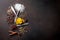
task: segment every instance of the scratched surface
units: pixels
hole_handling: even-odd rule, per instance
[[[59,5],[60,1],[56,0],[58,1],[50,0],[20,0],[18,1],[26,6],[26,10],[25,10],[24,14],[28,14],[26,16],[26,18],[28,18],[30,25],[29,23],[29,27],[31,27],[31,31],[25,34],[23,38],[23,40],[55,40],[56,38],[56,40],[60,39],[59,37],[60,33],[59,29],[60,31],[59,27],[60,29],[59,25],[60,27],[59,23],[60,24],[59,18],[60,20],[60,14],[59,16],[60,11],[59,13],[60,9],[60,3]],[[9,32],[8,34],[9,27],[6,21],[6,16],[7,18],[6,12],[7,8],[11,5],[17,2],[14,0],[0,0],[0,40],[10,40],[8,39],[9,37]],[[19,39],[15,36],[16,37],[12,37],[15,38],[11,40],[17,40]]]

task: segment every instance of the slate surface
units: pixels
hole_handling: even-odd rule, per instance
[[[60,20],[60,17],[59,12],[60,14],[59,9],[60,11],[60,3],[59,5],[60,1],[58,0],[57,1],[51,0],[20,0],[18,1],[26,6],[26,10],[25,10],[24,14],[27,14],[27,16],[26,16],[29,20],[30,25],[28,26],[31,27],[31,31],[25,34],[23,38],[23,40],[54,40],[54,39],[58,40],[59,39],[60,31],[59,32],[60,28],[59,30],[60,26],[59,28],[60,24],[59,26],[60,22],[59,18]],[[16,3],[16,1],[14,0],[0,0],[0,40],[10,40],[7,38],[9,38],[8,34],[10,33],[8,33],[9,27],[6,21],[6,16],[7,18],[6,12],[7,8],[14,3]],[[12,40],[18,40],[16,36],[15,35],[15,39]]]

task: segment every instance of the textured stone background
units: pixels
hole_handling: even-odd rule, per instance
[[[60,37],[60,30],[59,32],[60,28],[60,19],[59,21],[60,17],[60,14],[59,16],[60,10],[60,1],[58,0],[20,0],[18,1],[26,6],[26,9],[24,13],[28,15],[26,16],[29,20],[30,25],[28,26],[31,27],[31,31],[25,34],[23,38],[23,40],[52,40],[56,39],[56,40],[60,39],[59,35]],[[6,21],[6,16],[7,18],[6,14],[6,11],[9,6],[17,2],[14,0],[0,0],[0,40],[9,40],[8,37],[9,39],[8,33],[9,27]],[[14,40],[17,40],[17,38],[16,36]]]

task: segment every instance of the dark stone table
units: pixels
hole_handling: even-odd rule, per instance
[[[60,17],[60,14],[59,16],[60,10],[60,1],[59,0],[53,1],[55,0],[20,0],[18,1],[26,6],[26,9],[24,13],[27,14],[27,18],[29,19],[29,27],[31,27],[31,31],[26,33],[23,38],[22,40],[55,40],[56,38],[56,40],[60,39],[59,37],[60,33],[59,29],[60,31],[60,19],[59,21]],[[14,0],[0,0],[0,40],[9,40],[9,35],[8,30],[9,32],[9,26],[6,21],[6,20],[7,14],[6,16],[7,13],[6,12],[8,7],[13,4],[17,2]],[[15,35],[15,38],[12,40],[18,40],[18,39]]]

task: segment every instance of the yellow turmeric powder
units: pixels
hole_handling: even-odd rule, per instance
[[[18,25],[24,23],[24,19],[23,19],[19,17],[16,19],[16,25]]]

